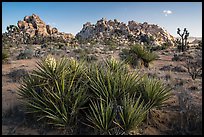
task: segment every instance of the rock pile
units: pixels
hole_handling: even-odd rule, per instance
[[[170,45],[174,45],[174,37],[171,35],[166,31],[157,25],[151,24],[146,23],[148,22],[140,23],[133,21],[129,21],[127,26],[126,24],[115,19],[113,21],[111,20],[106,21],[106,18],[102,18],[102,19],[98,21],[95,25],[88,22],[84,24],[82,30],[75,37],[83,41],[86,40],[102,41],[105,39],[112,39],[116,40],[119,44],[123,44],[132,43],[138,42],[142,44],[146,42],[147,44],[156,45],[161,45],[168,42]]]
[[[18,39],[21,43],[28,43],[25,41],[28,41],[37,37],[42,39],[43,38],[48,38],[52,40],[57,40],[57,39],[65,42],[69,42],[76,37],[70,33],[59,32],[57,28],[53,28],[49,25],[46,25],[40,18],[40,17],[35,14],[30,15],[32,16],[25,16],[23,21],[18,21],[17,26],[13,25],[8,26],[7,29],[8,30],[7,35],[8,36],[14,40],[14,41]]]

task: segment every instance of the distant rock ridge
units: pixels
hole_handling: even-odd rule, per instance
[[[112,20],[108,20],[105,18],[100,19],[102,20],[98,20],[96,24],[92,24],[88,22],[84,24],[82,30],[78,33],[76,34],[76,38],[83,40],[92,40],[101,41],[108,38],[116,39],[119,43],[123,44],[133,42],[139,42],[141,43],[146,42],[150,43],[154,45],[162,45],[162,44],[167,42],[171,44],[172,45],[174,45],[174,37],[171,35],[166,31],[157,25],[151,24],[146,23],[148,22],[140,23],[136,22],[132,20],[133,21],[128,21],[128,25],[122,22],[120,22],[116,19]]]
[[[30,16],[25,16],[23,20],[18,21],[17,26],[13,25],[10,25],[10,28],[7,27],[8,32],[5,34],[13,41],[23,43],[27,43],[32,40],[37,41],[34,39],[40,39],[49,38],[51,42],[51,40],[63,42],[68,43],[76,43],[81,41],[93,41],[102,42],[110,39],[115,41],[119,44],[123,44],[123,45],[127,44],[138,43],[144,44],[146,43],[150,45],[161,45],[168,42],[170,45],[174,45],[174,37],[166,31],[157,25],[151,24],[146,23],[148,22],[140,23],[133,21],[128,21],[127,26],[125,23],[121,22],[116,19],[112,20],[108,20],[105,18],[98,20],[96,24],[92,24],[88,22],[84,24],[82,30],[74,36],[73,34],[69,33],[59,32],[57,28],[53,27],[53,28],[49,25],[42,21],[38,15],[33,14]],[[41,39],[41,43],[45,42]]]

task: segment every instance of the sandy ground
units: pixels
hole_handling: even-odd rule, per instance
[[[5,135],[11,134],[14,135],[37,135],[41,134],[46,135],[63,134],[63,133],[55,130],[51,130],[39,129],[37,126],[26,124],[24,115],[19,109],[19,102],[17,99],[16,91],[20,85],[18,81],[13,80],[12,78],[8,76],[12,71],[20,69],[24,69],[28,71],[34,69],[37,59],[32,59],[28,60],[19,60],[13,61],[9,64],[3,64],[2,67],[2,134]],[[173,92],[174,96],[168,101],[168,106],[159,110],[154,110],[151,114],[152,119],[151,119],[143,125],[141,130],[141,134],[151,135],[166,134],[177,134],[172,132],[174,131],[174,127],[178,119],[181,115],[180,114],[181,106],[179,106],[178,94],[182,92],[191,87],[192,83],[198,87],[197,91],[190,92],[191,98],[192,98],[192,102],[202,108],[202,79],[200,78],[193,82],[192,82],[191,78],[188,73],[177,73],[171,72],[171,76],[170,80],[166,81],[167,82],[175,84],[177,82],[176,79],[180,78],[186,81],[182,86],[175,86],[172,92]],[[144,71],[150,73],[154,73],[161,77],[166,75],[168,72],[158,70],[164,66],[172,64],[175,66],[179,66],[184,62],[172,62],[171,60],[172,56],[161,55],[159,60],[154,61],[151,65],[149,69],[144,69]]]

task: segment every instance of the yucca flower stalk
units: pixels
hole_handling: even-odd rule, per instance
[[[50,68],[54,71],[56,68],[56,62],[55,58],[50,55],[48,55],[45,60],[45,62],[48,66]]]

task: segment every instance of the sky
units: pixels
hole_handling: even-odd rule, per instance
[[[81,30],[83,26],[86,22],[90,22],[94,24],[102,18],[106,18],[108,20],[112,20],[116,19],[127,24],[127,22],[133,20],[140,23],[147,22],[151,24],[156,24],[160,26],[169,32],[172,36],[178,37],[177,32],[177,28],[181,29],[186,28],[190,32],[190,36],[197,37],[202,37],[202,2],[2,2],[2,32],[5,32],[8,25],[17,25],[18,20],[23,20],[24,16],[35,14],[39,16],[45,23],[57,28],[61,32],[71,33],[75,35]]]

